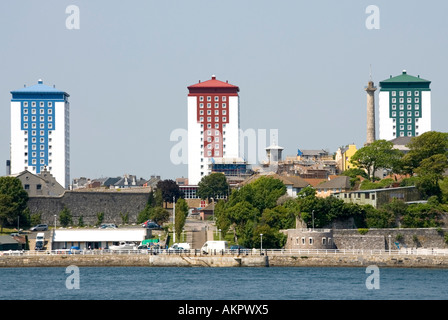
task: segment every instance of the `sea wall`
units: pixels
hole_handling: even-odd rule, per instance
[[[65,206],[69,209],[72,216],[73,223],[77,226],[79,217],[82,216],[84,224],[89,225],[94,225],[97,221],[98,213],[104,213],[104,220],[110,223],[121,224],[122,220],[121,215],[128,214],[128,223],[135,223],[139,212],[144,209],[148,199],[149,193],[147,192],[136,193],[115,191],[113,192],[94,192],[66,191],[63,196],[55,197],[44,196],[36,197],[29,197],[28,204],[31,214],[37,213],[41,214],[41,222],[46,224],[53,225],[55,221],[54,215],[58,216]],[[56,219],[58,225],[60,219]]]
[[[86,266],[94,267],[97,266],[119,266],[123,267],[127,266],[158,267],[268,267],[268,257],[264,256],[251,256],[247,257],[235,256],[212,256],[214,257],[202,256],[174,255],[167,256],[135,254],[122,254],[108,255],[47,255],[25,256],[0,256],[0,267],[66,267],[70,265],[75,265],[79,267]]]

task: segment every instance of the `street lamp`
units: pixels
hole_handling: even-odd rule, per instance
[[[176,241],[175,236],[176,238],[175,227],[175,196],[173,196],[173,244],[176,242],[175,239]]]
[[[314,210],[312,210],[312,228],[314,232]]]
[[[260,254],[262,250],[262,238],[263,234],[260,234],[261,239],[260,237],[261,240],[260,241],[261,246],[260,247]]]

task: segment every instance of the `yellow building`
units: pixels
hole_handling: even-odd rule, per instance
[[[337,151],[335,157],[339,171],[340,172],[342,172],[348,169],[355,168],[357,168],[350,161],[351,157],[355,154],[357,150],[356,145],[352,144],[351,144],[344,147],[340,147]]]

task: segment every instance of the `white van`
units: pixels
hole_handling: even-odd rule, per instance
[[[206,253],[220,253],[228,249],[228,242],[226,241],[208,241],[206,242],[205,242],[201,249],[201,252]]]
[[[38,241],[42,241],[43,244],[45,241],[44,237],[44,233],[37,233],[36,238],[36,242]]]

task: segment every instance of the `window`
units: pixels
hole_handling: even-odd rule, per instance
[[[217,108],[219,107],[219,103],[215,103],[214,105],[216,109]]]
[[[419,98],[416,98],[414,99],[415,103],[419,103]]]
[[[419,110],[419,105],[417,104],[415,104],[415,110]]]
[[[220,154],[218,150],[215,151],[215,156],[219,156]]]
[[[412,98],[407,98],[407,103],[412,103]]]
[[[23,105],[24,107],[28,107],[28,102],[24,102]]]
[[[207,108],[211,108],[211,103],[207,103]]]
[[[207,117],[207,121],[210,122],[211,122],[211,117]]]
[[[207,110],[207,115],[211,115],[211,110]]]
[[[411,110],[412,109],[412,105],[407,105],[407,110]]]
[[[40,109],[40,114],[44,114],[45,113],[45,109]]]
[[[215,129],[219,129],[219,124],[217,122],[215,125]]]
[[[412,132],[408,132],[407,136],[408,134],[408,137],[410,137],[412,136]]]
[[[305,237],[302,237],[301,240],[302,245],[305,245]]]
[[[24,123],[24,129],[27,129],[28,127],[28,123]]]
[[[41,101],[40,103],[40,107],[44,107],[44,102]]]
[[[392,96],[395,97],[396,95],[396,91],[392,91]]]
[[[226,110],[222,110],[222,115],[226,115]]]
[[[412,116],[412,112],[410,111],[408,111],[407,114],[408,117],[411,117]]]
[[[408,125],[407,128],[407,130],[412,130],[412,125]]]
[[[309,237],[309,244],[312,245],[313,243],[313,238],[311,237]]]
[[[203,122],[204,120],[204,118],[202,117],[200,117],[200,122]]]
[[[203,115],[204,113],[204,111],[202,110],[200,110],[200,115]]]
[[[222,120],[223,122],[227,121],[225,116],[224,118],[223,116]]]
[[[419,91],[415,91],[414,94],[415,96],[419,96]]]
[[[217,96],[215,96],[214,99],[214,101],[219,101],[219,97]]]
[[[407,96],[411,96],[412,94],[412,92],[411,91],[407,91]]]
[[[219,149],[219,144],[215,144],[215,149]]]
[[[215,122],[218,122],[219,121],[219,117],[215,117]]]
[[[204,101],[204,97],[202,96],[200,96],[199,99],[200,101]]]
[[[327,240],[326,238],[322,238],[322,245],[326,245],[326,241],[327,243],[326,239]]]
[[[400,130],[404,130],[404,125],[400,125]]]
[[[207,96],[207,101],[211,101],[211,96]]]
[[[219,115],[219,110],[215,110],[215,115]]]
[[[208,130],[209,129],[211,129],[211,124],[209,122],[207,125]]]
[[[392,105],[392,110],[396,110],[396,105],[394,105],[396,104]]]
[[[399,101],[400,103],[404,103],[404,98],[400,98]]]
[[[41,184],[37,184],[36,187],[37,190],[41,190],[42,189],[42,185]]]
[[[24,114],[28,114],[28,109],[24,109],[23,112]]]
[[[205,104],[201,103],[199,104],[200,108],[203,108],[205,106],[203,105]]]
[[[222,101],[226,101],[226,96],[223,96],[222,99]]]
[[[394,110],[392,113],[392,117],[396,117],[396,112]]]
[[[396,98],[392,98],[392,103],[396,103]]]
[[[222,108],[226,108],[226,103],[222,103]]]
[[[412,123],[412,119],[410,118],[408,118],[407,121],[407,123]]]
[[[52,114],[52,109],[49,109],[47,110],[48,114]]]
[[[52,107],[52,102],[48,102],[48,107]]]
[[[400,117],[403,117],[404,116],[404,112],[402,111],[400,111]]]
[[[28,121],[28,116],[24,116],[23,119],[24,122]]]
[[[400,107],[400,110],[404,110],[404,105],[400,105],[399,109]]]
[[[400,96],[404,96],[404,91],[400,91],[399,94]]]
[[[415,116],[419,116],[419,111],[415,111]]]

